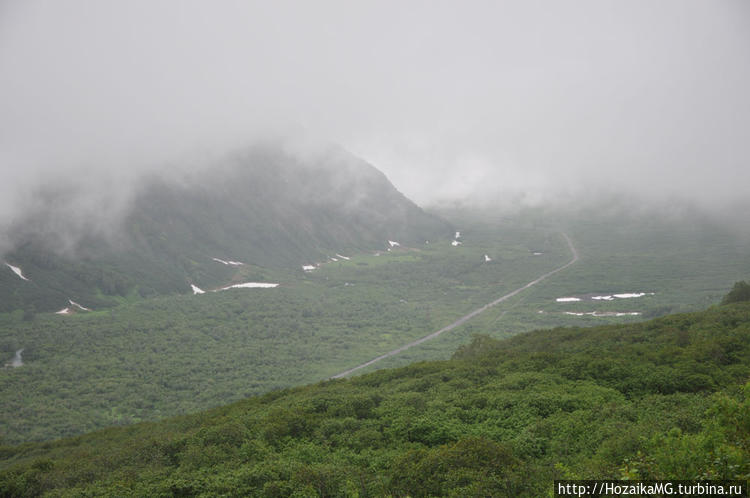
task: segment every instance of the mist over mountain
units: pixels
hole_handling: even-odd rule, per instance
[[[299,126],[335,142],[378,166],[402,192],[421,205],[515,197],[530,205],[555,198],[571,202],[613,192],[648,201],[675,197],[711,206],[724,206],[745,197],[750,178],[750,100],[746,90],[750,85],[750,4],[744,0],[579,1],[572,4],[548,1],[448,2],[408,3],[385,1],[350,4],[330,0],[315,3],[291,2],[270,5],[253,2],[134,1],[128,2],[73,0],[65,2],[0,2],[0,221],[26,201],[40,178],[79,176],[76,172],[124,174],[132,168],[157,170],[177,156],[193,157],[205,150],[230,151],[269,129]]]
[[[748,481],[750,467],[750,108],[750,0],[521,0],[339,1],[70,0],[0,1],[0,496],[551,496],[558,480],[584,479]]]
[[[161,174],[148,174],[123,185],[76,185],[75,181],[60,185],[47,185],[40,190],[24,216],[15,219],[6,234],[8,247],[2,259],[23,270],[28,280],[20,279],[9,270],[0,272],[3,289],[2,310],[25,309],[32,303],[39,311],[59,308],[71,297],[101,306],[111,304],[106,296],[123,296],[131,292],[147,295],[190,292],[190,284],[212,287],[229,281],[238,269],[277,267],[301,271],[301,266],[324,262],[336,254],[387,248],[389,239],[407,245],[421,245],[431,238],[447,238],[452,233],[449,224],[435,216],[426,213],[394,188],[382,172],[337,146],[318,146],[310,149],[278,141],[257,144],[210,163]],[[243,265],[227,265],[218,261],[239,261]]]

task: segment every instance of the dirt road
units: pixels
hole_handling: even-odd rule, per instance
[[[411,342],[352,368],[332,376],[331,378],[339,378],[347,376],[356,371],[369,366],[384,359],[398,354],[422,343],[431,340],[464,324],[487,309],[500,303],[512,297],[526,289],[565,269],[578,261],[579,257],[578,253],[570,238],[566,233],[561,233],[568,245],[573,257],[570,261],[563,265],[514,290],[483,306],[463,316],[454,322],[433,333]]]

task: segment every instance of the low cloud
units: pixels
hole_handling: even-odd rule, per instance
[[[72,0],[68,2],[0,2],[0,232],[34,205],[40,183],[73,182],[99,210],[97,196],[107,184],[127,199],[127,186],[145,172],[179,170],[248,145],[260,137],[293,131],[338,143],[383,170],[403,193],[424,205],[460,202],[492,203],[500,200],[531,205],[557,200],[608,197],[613,192],[641,200],[686,199],[704,206],[736,207],[750,184],[750,56],[750,6],[746,1],[584,1],[571,4],[550,1],[454,2],[256,2],[140,1],[129,2]]]

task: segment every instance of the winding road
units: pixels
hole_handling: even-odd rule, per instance
[[[459,319],[435,332],[386,353],[366,362],[337,374],[330,378],[333,379],[345,377],[356,371],[369,366],[389,357],[394,356],[415,346],[435,338],[460,326],[491,307],[496,305],[508,299],[574,264],[580,259],[577,250],[569,237],[566,233],[560,232],[566,241],[573,256],[571,260],[565,264],[557,268],[542,275],[536,279],[461,317]]]

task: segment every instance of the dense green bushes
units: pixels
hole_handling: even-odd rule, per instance
[[[735,283],[732,289],[723,300],[721,304],[729,304],[737,302],[750,301],[750,284],[744,281],[740,281]]]
[[[530,258],[527,251],[516,251],[513,258],[486,268],[476,264],[481,255],[474,252],[457,252],[445,241],[443,249],[396,251],[379,256],[354,254],[351,262],[330,264],[310,274],[244,268],[249,280],[281,282],[275,289],[240,289],[194,296],[166,296],[126,303],[109,310],[65,316],[41,313],[29,322],[19,316],[0,314],[0,355],[8,362],[17,349],[24,348],[24,368],[2,370],[0,390],[0,442],[13,443],[74,435],[99,428],[150,420],[202,410],[280,388],[321,380],[433,331],[504,291],[552,268],[555,262]],[[500,285],[495,282],[502,276],[506,281]],[[363,269],[356,262],[368,263]]]
[[[549,493],[554,478],[747,478],[750,473],[750,336],[750,303],[741,303],[637,324],[580,329],[563,328],[533,332],[502,341],[480,336],[448,361],[426,363],[272,393],[195,415],[111,429],[61,441],[0,448],[0,495],[17,496],[46,493],[64,495],[331,496],[542,496]]]

